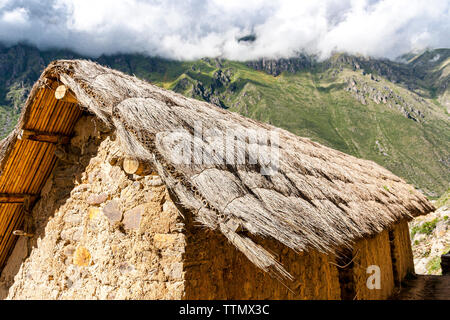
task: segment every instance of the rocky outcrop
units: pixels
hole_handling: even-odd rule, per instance
[[[347,79],[347,83],[344,90],[351,93],[354,98],[362,104],[367,105],[368,101],[372,101],[377,104],[381,103],[387,105],[389,108],[398,110],[407,118],[419,122],[425,118],[424,114],[412,104],[408,102],[400,95],[396,93],[386,85],[381,87],[373,85],[369,82],[355,77],[351,77]],[[369,75],[370,81],[380,82],[380,78]],[[424,98],[417,97],[419,103],[425,103]]]
[[[268,59],[263,58],[259,60],[246,62],[246,65],[256,70],[263,71],[271,75],[276,76],[280,75],[283,72],[287,72],[294,73],[303,70],[309,69],[314,66],[315,62],[313,57],[304,55],[294,58]]]
[[[214,72],[210,84],[208,85],[201,81],[185,77],[181,78],[176,84],[173,89],[175,92],[184,93],[191,88],[192,88],[190,96],[194,98],[201,99],[223,108],[228,108],[228,102],[230,95],[235,91],[235,87],[232,83],[233,70],[230,68],[225,69],[219,69]]]
[[[444,254],[450,251],[450,206],[443,206],[434,212],[424,216],[416,218],[410,223],[410,227],[412,246],[414,257],[415,270],[417,274],[436,275],[441,274],[440,258],[442,254]]]

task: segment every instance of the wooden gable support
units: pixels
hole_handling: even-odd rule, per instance
[[[19,140],[29,140],[47,143],[58,144],[66,144],[70,142],[70,136],[54,133],[43,132],[31,130],[27,130],[23,129],[20,133],[18,137]]]
[[[37,199],[37,195],[23,194],[14,194],[0,193],[0,203],[22,203],[26,205],[27,207],[31,205],[32,202]]]
[[[60,85],[56,88],[55,93],[55,98],[58,100],[64,101],[65,102],[77,104],[78,102],[73,92],[68,88],[64,85]]]

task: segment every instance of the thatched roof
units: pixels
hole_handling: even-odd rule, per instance
[[[377,234],[400,220],[427,213],[434,209],[424,196],[392,173],[371,161],[359,159],[266,124],[255,121],[204,102],[191,99],[89,61],[76,60],[52,62],[34,86],[24,108],[20,121],[13,133],[0,144],[0,193],[19,191],[2,188],[1,178],[8,174],[14,177],[14,169],[5,172],[22,129],[69,134],[79,114],[72,110],[77,105],[68,103],[65,108],[71,110],[62,115],[54,111],[62,108],[54,98],[55,83],[62,83],[70,89],[82,108],[94,114],[115,130],[124,151],[131,157],[152,162],[168,187],[178,199],[180,204],[192,212],[200,223],[212,229],[218,229],[255,264],[266,271],[275,271],[287,276],[283,269],[265,249],[253,242],[254,236],[272,238],[297,251],[313,249],[330,252],[341,246],[351,246],[355,240]],[[249,140],[246,134],[249,130],[275,132],[279,140],[269,147],[276,147],[279,153],[277,167],[271,176],[263,174],[259,164],[221,164],[211,160],[209,164],[181,164],[177,162],[173,144],[187,136],[194,139],[195,124],[200,122],[213,138],[209,139],[195,137],[195,141],[207,151],[203,156],[216,161],[217,154],[210,150],[218,147],[216,137],[230,129],[234,129],[236,153],[251,159],[251,150],[260,143]],[[49,110],[46,122],[38,119],[45,109]],[[59,120],[65,123],[64,129],[58,127]],[[38,187],[30,192],[39,194]],[[46,91],[52,92],[46,101]],[[54,162],[48,160],[46,165],[52,166]],[[47,172],[45,168],[38,169]]]

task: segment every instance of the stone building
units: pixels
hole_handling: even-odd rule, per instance
[[[124,74],[87,61],[55,61],[44,72],[31,91],[16,129],[0,145],[0,298],[19,299],[386,299],[410,272],[414,271],[407,221],[434,209],[424,196],[388,171],[372,162],[355,158],[266,124],[251,120],[209,104],[184,97]],[[221,146],[233,151],[231,159],[224,159]],[[276,140],[268,140],[264,133],[276,134]],[[181,140],[183,147],[198,146],[197,150],[178,148]],[[369,284],[372,270],[378,279]],[[196,133],[199,122],[203,127],[201,136]],[[232,139],[222,133],[233,129]]]

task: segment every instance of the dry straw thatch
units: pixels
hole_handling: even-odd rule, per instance
[[[194,213],[197,221],[210,228],[219,230],[258,267],[282,276],[289,276],[268,251],[255,243],[257,236],[275,239],[297,251],[316,249],[323,252],[334,252],[338,247],[351,246],[357,239],[375,235],[399,221],[430,212],[434,209],[424,196],[402,180],[373,162],[359,159],[321,145],[278,128],[243,117],[207,103],[188,98],[160,88],[138,79],[88,61],[78,60],[73,61],[61,60],[49,65],[31,92],[16,130],[0,144],[0,155],[3,165],[28,114],[28,110],[39,87],[51,81],[57,81],[66,85],[76,97],[81,107],[94,114],[115,130],[120,142],[128,156],[151,162],[181,205]],[[168,138],[168,133],[178,130],[179,134],[193,136],[196,121],[202,123],[204,131],[210,129],[219,136],[221,132],[231,129],[235,129],[237,152],[244,153],[252,147],[244,133],[251,129],[276,131],[279,138],[279,156],[278,171],[271,175],[263,175],[257,165],[187,165],[177,164],[174,160],[172,140]],[[202,139],[198,143],[205,147],[214,146],[214,141]]]

